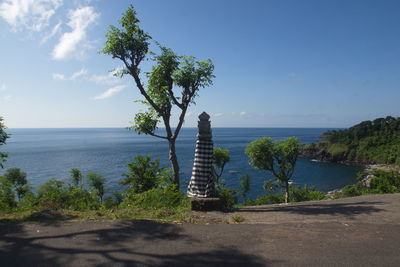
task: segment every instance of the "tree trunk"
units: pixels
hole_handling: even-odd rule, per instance
[[[287,204],[289,201],[289,184],[287,180],[285,183],[285,203]]]
[[[179,189],[180,183],[179,166],[176,154],[175,144],[175,140],[169,140],[169,159],[171,163],[173,172],[173,178],[174,184],[178,185],[177,186],[178,191]]]

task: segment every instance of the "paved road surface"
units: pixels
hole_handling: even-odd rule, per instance
[[[0,266],[29,266],[33,265],[58,266],[400,266],[400,194],[390,195],[368,196],[284,206],[280,205],[249,208],[239,210],[234,213],[195,213],[198,219],[207,222],[221,222],[230,221],[233,215],[242,215],[246,220],[240,224],[213,223],[205,224],[165,224],[146,221],[98,222],[79,222],[0,224]]]

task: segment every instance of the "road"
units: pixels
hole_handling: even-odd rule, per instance
[[[165,266],[400,266],[400,194],[369,196],[287,205],[262,206],[240,209],[231,213],[212,212],[204,213],[194,213],[194,218],[202,224],[166,224],[147,221],[104,221],[20,223],[16,224],[2,223],[0,231],[0,266]],[[232,216],[240,216],[246,220],[240,224],[226,223],[233,221]]]

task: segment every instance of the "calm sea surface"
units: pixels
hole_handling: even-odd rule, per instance
[[[27,173],[29,182],[34,188],[50,178],[67,179],[71,168],[80,168],[84,174],[91,172],[98,172],[106,178],[109,186],[115,188],[119,187],[118,182],[122,179],[121,175],[127,171],[127,162],[133,161],[133,157],[138,154],[159,157],[163,165],[169,167],[167,141],[150,136],[138,135],[131,131],[119,128],[99,128],[95,129],[6,129],[12,135],[7,144],[0,148],[10,153],[4,168],[18,167]],[[262,186],[264,179],[272,176],[268,173],[255,170],[249,165],[247,157],[244,153],[244,149],[252,140],[266,136],[278,139],[294,136],[298,137],[302,143],[311,143],[319,140],[319,135],[329,129],[273,128],[213,128],[213,135],[214,145],[231,150],[231,161],[227,164],[223,177],[226,181],[228,187],[238,188],[239,177],[244,174],[250,174],[252,178],[250,196],[255,197],[264,193]],[[293,178],[294,184],[299,185],[306,184],[315,186],[318,190],[327,191],[345,186],[356,182],[355,174],[361,168],[331,163],[313,162],[307,159],[299,159]],[[186,190],[185,182],[190,179],[194,153],[196,128],[184,128],[177,140],[177,152],[181,168],[182,190]],[[1,175],[5,170],[0,170]]]

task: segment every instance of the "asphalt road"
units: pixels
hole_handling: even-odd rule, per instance
[[[0,266],[200,266],[400,266],[400,194],[390,195],[368,196],[336,200],[306,203],[294,205],[278,205],[241,209],[233,213],[195,213],[194,216],[203,224],[165,224],[146,221],[78,222],[0,224]],[[226,224],[235,216],[241,215],[246,221],[239,224]]]

